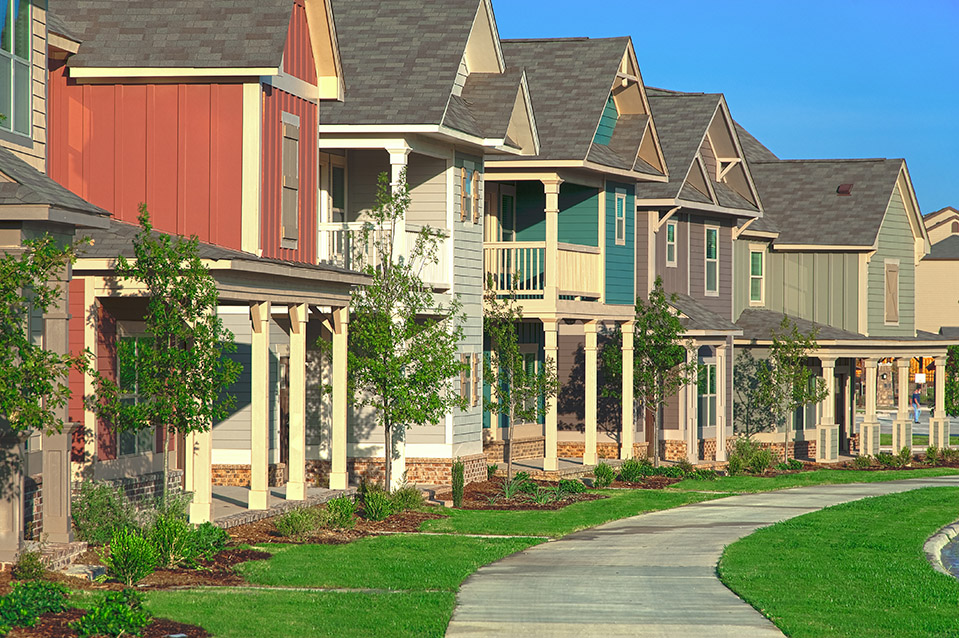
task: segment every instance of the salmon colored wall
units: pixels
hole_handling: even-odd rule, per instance
[[[316,263],[317,203],[317,153],[316,132],[317,105],[270,86],[263,86],[262,171],[263,176],[261,214],[261,245],[264,257]],[[281,191],[282,187],[281,128],[283,112],[298,116],[300,121],[299,169],[299,196],[300,202],[297,249],[281,249]]]
[[[203,241],[237,249],[241,247],[242,88],[239,84],[79,84],[67,78],[63,61],[51,60],[49,76],[50,142],[48,166],[50,176],[80,196],[113,213],[120,220],[136,223],[139,203],[146,202],[157,230],[197,237]]]
[[[70,279],[68,290],[68,305],[70,316],[68,330],[70,355],[76,356],[80,355],[84,348],[84,301],[85,281],[81,279]],[[83,374],[73,367],[69,373],[68,384],[71,394],[68,404],[68,417],[69,421],[82,424],[84,420],[83,397]],[[85,436],[82,427],[76,430],[73,436],[71,457],[73,461],[82,462],[83,456]]]
[[[317,80],[310,37],[303,0],[296,0],[291,16],[287,39],[285,45],[283,71],[288,74],[315,85]]]

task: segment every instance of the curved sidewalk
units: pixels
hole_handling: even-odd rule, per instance
[[[716,576],[716,566],[724,547],[764,526],[833,505],[864,498],[932,486],[959,486],[959,475],[882,483],[818,486],[730,497],[627,518],[567,536],[559,541],[542,544],[479,569],[462,586],[446,636],[451,637],[471,636],[576,637],[677,637],[700,636],[740,638],[782,636],[777,627],[725,587]]]

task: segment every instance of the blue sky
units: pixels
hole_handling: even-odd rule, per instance
[[[923,214],[951,205],[959,209],[959,0],[807,0],[803,2],[727,0],[656,0],[596,0],[592,2],[565,0],[494,0],[497,22],[502,38],[631,35],[646,85],[685,91],[724,92],[734,117],[781,158],[906,157]]]

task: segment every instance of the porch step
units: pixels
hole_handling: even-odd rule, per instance
[[[71,565],[75,559],[86,551],[88,547],[87,542],[81,541],[76,541],[69,543],[46,543],[42,544],[35,541],[29,541],[25,543],[25,549],[29,551],[39,551],[41,554],[41,561],[48,570],[55,571],[59,571],[65,569]]]

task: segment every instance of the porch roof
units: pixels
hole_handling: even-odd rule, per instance
[[[740,327],[718,314],[708,309],[688,295],[676,293],[666,300],[670,305],[681,313],[681,321],[688,334],[699,333],[738,335],[742,333]]]

